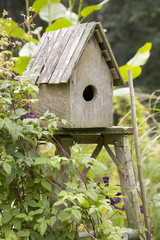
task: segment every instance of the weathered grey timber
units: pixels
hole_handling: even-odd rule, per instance
[[[134,240],[139,239],[139,235],[138,231],[134,229],[128,228],[128,230],[127,228],[128,232],[124,232],[121,239],[124,240]],[[85,239],[84,240],[88,238],[91,234],[92,236],[93,235],[93,231],[92,233],[91,231],[89,236],[89,233],[87,232],[80,232],[79,234],[79,238],[81,239]],[[107,236],[106,235],[106,240],[107,240]],[[113,235],[114,237],[114,232]]]
[[[77,26],[73,26],[52,32],[46,32],[42,37],[32,58],[27,67],[27,71],[34,71],[40,75],[34,77],[33,82],[39,86],[39,94],[38,96],[39,102],[33,107],[38,117],[48,110],[56,114],[61,119],[66,119],[71,125],[66,125],[66,127],[81,128],[91,128],[112,126],[112,119],[113,115],[112,111],[113,105],[113,86],[122,85],[123,81],[117,64],[107,39],[100,23],[91,22],[93,23],[85,23]]]

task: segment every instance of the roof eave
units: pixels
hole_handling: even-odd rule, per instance
[[[111,68],[112,75],[115,75],[115,77],[113,77],[113,85],[116,86],[120,85],[124,85],[123,77],[122,76],[119,70],[119,68],[114,56],[114,55],[111,48],[106,36],[105,35],[103,28],[100,22],[99,21],[96,25],[95,31],[97,29],[100,34],[101,40],[102,38],[103,43],[102,43],[104,47],[107,51],[111,60],[111,62],[113,66],[112,70]]]

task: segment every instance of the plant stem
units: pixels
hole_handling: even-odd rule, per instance
[[[147,240],[150,240],[151,238],[151,233],[149,219],[147,205],[145,190],[143,176],[143,172],[141,159],[139,146],[138,133],[137,121],[136,114],[136,110],[135,99],[133,83],[132,77],[132,73],[130,69],[128,71],[128,76],[130,92],[131,106],[132,115],[133,127],[133,131],[135,147],[136,154],[137,160],[138,173],[139,177],[140,185],[142,200],[143,207],[144,213],[145,225],[148,231],[147,234]]]
[[[22,212],[24,213],[25,211],[24,210],[22,198],[20,192],[19,187],[15,179],[14,182],[15,183],[18,194],[21,205]]]
[[[51,2],[52,1],[48,0],[48,14],[49,20],[48,24],[50,27],[51,23]]]
[[[78,25],[79,21],[81,14],[80,13],[82,8],[83,0],[80,0],[79,5],[78,14],[78,18],[77,23]]]
[[[29,0],[25,0],[26,6],[26,11],[27,19],[28,29],[29,35],[31,32],[31,27],[29,19],[30,18],[29,11]]]

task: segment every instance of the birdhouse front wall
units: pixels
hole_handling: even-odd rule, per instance
[[[113,106],[113,78],[109,69],[103,56],[100,48],[94,36],[88,41],[88,42],[82,55],[78,62],[76,67],[73,72],[72,76],[70,80],[70,97],[71,105],[70,112],[71,122],[73,126],[78,128],[99,127],[103,127],[112,126],[112,122],[113,114],[112,110]]]
[[[55,115],[61,119],[65,119],[69,121],[70,121],[70,90],[69,81],[68,83],[62,84],[41,84],[39,87],[38,100],[39,100],[33,107],[35,112],[38,117],[42,116],[46,111],[48,111],[55,114]]]

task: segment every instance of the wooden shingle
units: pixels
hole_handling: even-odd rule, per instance
[[[100,48],[113,77],[113,85],[120,85],[124,84],[122,77],[115,59],[110,46],[100,23],[90,22],[92,23],[87,23],[81,24],[77,26],[72,26],[68,28],[64,28],[53,32],[47,32],[43,35],[27,68],[28,71],[35,68],[35,72],[39,73],[40,76],[34,78],[34,83],[38,85],[45,83],[52,84],[67,83],[72,75],[73,71],[82,55],[88,41],[94,36],[95,36]]]

